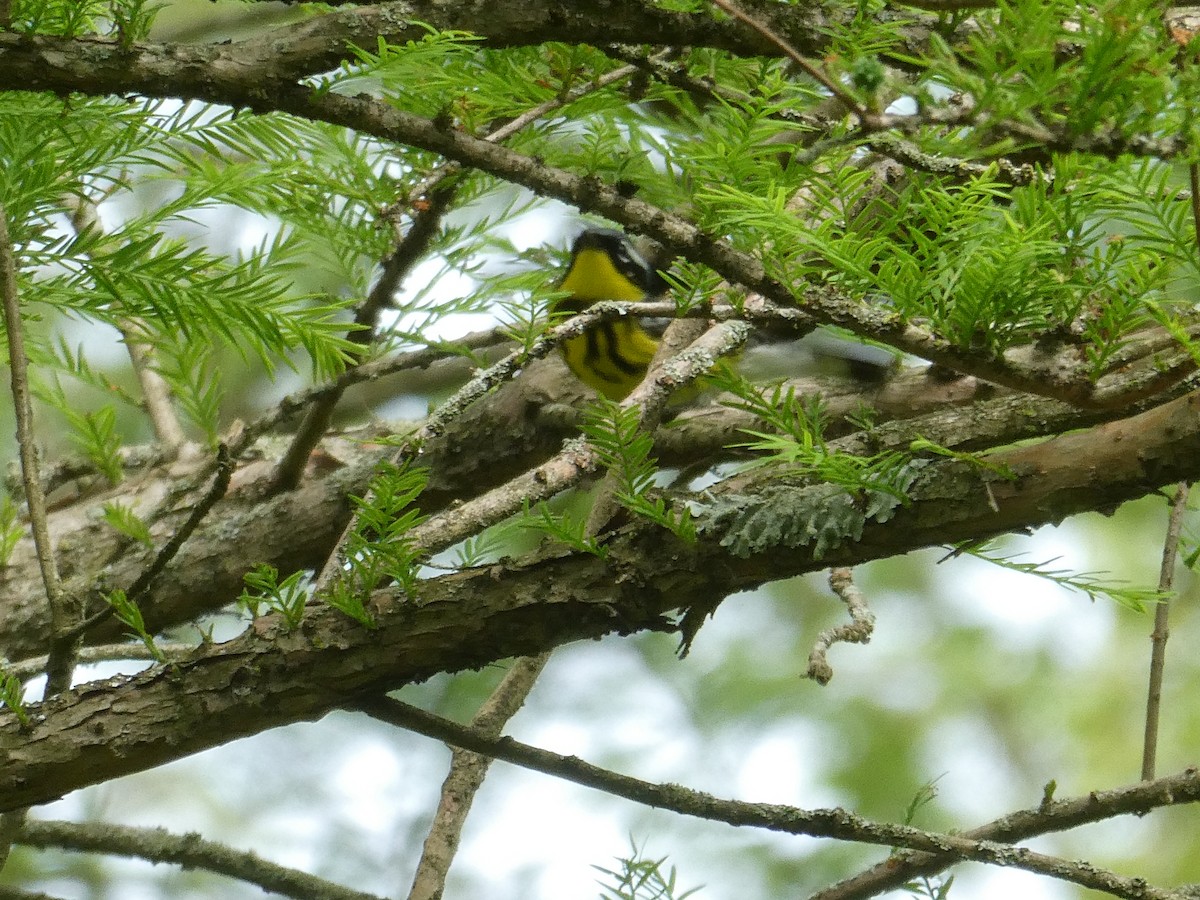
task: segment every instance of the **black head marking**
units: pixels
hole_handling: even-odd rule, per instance
[[[662,293],[666,286],[656,271],[636,250],[627,236],[620,231],[598,227],[585,229],[575,240],[572,250],[573,255],[585,249],[596,249],[604,252],[623,275],[641,286],[652,296]]]

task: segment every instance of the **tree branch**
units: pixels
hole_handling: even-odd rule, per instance
[[[51,631],[45,695],[59,693],[70,686],[74,664],[75,638],[66,636],[75,619],[74,605],[63,587],[49,530],[46,500],[42,486],[33,420],[32,396],[28,376],[28,357],[25,347],[17,280],[17,264],[9,231],[7,210],[0,204],[0,299],[3,309],[22,478],[33,538],[42,579],[45,599],[49,609]]]
[[[355,708],[402,728],[642,804],[700,818],[785,833],[888,846],[1031,871],[1132,900],[1181,900],[1183,894],[1156,888],[1137,878],[1127,878],[1084,863],[1053,857],[1009,844],[921,830],[910,826],[873,822],[839,808],[806,810],[782,805],[727,800],[677,785],[654,784],[597,767],[575,757],[563,756],[506,738],[492,738],[389,697],[375,697],[355,703]],[[1154,791],[1142,792],[1143,785],[1086,797],[1090,816],[1085,821],[1097,821],[1130,812],[1144,812],[1157,807],[1200,801],[1200,778],[1194,768],[1179,775],[1153,783]],[[1074,807],[1084,801],[1060,801],[1063,806]]]
[[[442,787],[438,808],[424,843],[421,856],[408,897],[412,900],[442,900],[446,876],[457,850],[461,833],[477,792],[488,772],[493,758],[454,747],[450,767]],[[549,652],[533,657],[526,657],[516,660],[501,682],[481,707],[472,721],[471,728],[492,738],[498,738],[505,725],[521,708],[550,657]]]
[[[537,654],[567,641],[671,626],[663,614],[778,579],[830,566],[847,566],[924,547],[1003,533],[1060,519],[1074,512],[1116,504],[1195,475],[1200,455],[1200,396],[1191,395],[1137,417],[990,455],[989,464],[1016,475],[1013,481],[962,461],[930,460],[909,491],[909,502],[884,523],[864,517],[843,539],[816,546],[808,516],[826,522],[831,494],[828,486],[790,485],[776,473],[715,488],[697,520],[698,542],[686,545],[654,524],[634,523],[607,539],[607,561],[583,553],[459,572],[423,582],[416,599],[383,590],[372,597],[378,628],[370,632],[328,607],[310,607],[300,628],[284,634],[277,619],[260,620],[252,631],[224,644],[201,648],[191,658],[117,682],[85,686],[29,709],[33,727],[24,731],[11,714],[0,718],[0,809],[13,809],[279,725],[316,718],[351,698],[507,657]],[[229,522],[224,522],[221,548],[227,548]],[[630,574],[614,580],[613,570]]]
[[[1170,599],[1163,599],[1156,605],[1153,630],[1151,637],[1152,650],[1149,671],[1147,703],[1144,731],[1141,778],[1147,781],[1154,779],[1166,645],[1169,635]],[[1171,592],[1174,581],[1175,567],[1189,492],[1188,482],[1179,482],[1171,504],[1161,561],[1158,589],[1165,594]]]
[[[322,92],[255,69],[232,48],[220,58],[183,48],[142,47],[105,56],[103,45],[88,41],[86,57],[78,60],[49,38],[24,38],[17,47],[9,47],[0,33],[0,87],[39,88],[65,94],[80,91],[92,94],[139,92],[148,96],[199,99],[263,112],[280,111],[421,148],[617,221],[633,231],[651,236],[671,252],[706,266],[777,304],[802,331],[819,324],[834,325],[962,372],[1030,393],[1087,406],[1120,406],[1165,389],[1197,368],[1190,354],[1180,354],[1175,364],[1154,371],[1131,386],[1124,372],[1092,383],[1078,362],[1064,367],[1065,358],[1052,360],[1054,368],[1046,369],[1037,348],[1027,348],[1025,361],[1011,354],[1002,359],[964,349],[877,306],[866,304],[829,286],[811,286],[798,293],[770,276],[761,260],[708,235],[691,222],[627,194],[623,187],[564,170],[367,96]],[[1130,151],[1107,137],[1086,148],[1065,148],[1097,153]],[[1144,151],[1167,159],[1181,150],[1154,139]],[[4,58],[11,52],[11,73],[20,73],[21,84],[10,85]]]
[[[57,847],[70,850],[118,855],[142,859],[155,863],[171,863],[187,868],[203,869],[256,885],[264,890],[303,900],[319,896],[323,900],[382,900],[375,895],[351,889],[324,879],[262,859],[256,853],[240,851],[218,843],[202,839],[197,833],[174,834],[162,828],[143,828],[103,823],[78,823],[63,821],[29,820],[17,839],[18,843],[37,848]]]

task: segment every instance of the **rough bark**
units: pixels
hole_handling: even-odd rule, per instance
[[[764,582],[832,565],[850,565],[930,546],[1055,522],[1075,512],[1113,507],[1171,482],[1197,478],[1200,468],[1200,398],[1192,395],[1126,420],[992,455],[988,462],[1009,469],[1012,478],[960,461],[934,460],[920,472],[909,502],[883,522],[864,516],[858,538],[846,537],[817,559],[812,539],[800,530],[762,531],[755,516],[804,522],[829,499],[826,486],[791,485],[770,476],[733,485],[699,517],[701,540],[691,545],[650,524],[631,525],[608,540],[608,560],[576,554],[466,571],[423,582],[417,598],[379,592],[374,598],[379,628],[370,631],[329,608],[312,607],[301,626],[287,633],[271,618],[229,643],[200,647],[191,659],[130,678],[86,685],[31,708],[33,726],[23,730],[10,713],[0,719],[0,811],[47,801],[80,787],[136,771],[278,725],[316,718],[358,696],[516,655],[531,655],[568,641],[671,626],[664,614],[685,607],[711,608],[718,599]],[[750,547],[743,556],[728,548]]]

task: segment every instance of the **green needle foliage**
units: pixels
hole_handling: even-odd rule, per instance
[[[605,877],[601,882],[601,900],[683,900],[699,893],[700,888],[681,890],[677,885],[677,873],[674,865],[665,871],[666,856],[656,860],[646,859],[643,854],[644,848],[633,844],[630,856],[618,858],[619,869],[609,869],[598,866],[593,867]]]
[[[129,599],[124,590],[116,589],[104,596],[106,601],[113,609],[116,618],[130,629],[130,636],[135,637],[142,642],[157,662],[161,663],[165,662],[165,656],[155,643],[153,637],[147,630],[142,612],[135,602]]]
[[[1008,570],[1036,577],[1084,595],[1094,602],[1099,598],[1106,597],[1121,606],[1143,614],[1150,605],[1171,600],[1172,592],[1126,585],[1104,578],[1109,572],[1075,572],[1069,569],[1053,567],[1054,559],[1037,562],[1020,559],[1025,554],[1005,555],[990,550],[990,542],[957,546],[953,548],[953,553],[969,555]]]
[[[238,599],[238,604],[254,617],[258,616],[261,608],[265,607],[269,611],[279,613],[288,629],[296,628],[303,619],[304,609],[311,591],[306,572],[295,572],[280,581],[278,569],[262,563],[243,577],[247,588]]]
[[[586,533],[587,522],[585,517],[572,515],[566,512],[559,514],[554,513],[545,502],[539,503],[535,510],[531,510],[527,501],[522,516],[518,521],[521,527],[542,534],[551,539],[559,542],[574,550],[589,553],[603,559],[607,557],[607,550],[599,541]]]
[[[590,408],[583,419],[582,430],[608,472],[616,477],[617,487],[614,496],[619,504],[639,516],[664,527],[683,540],[695,541],[695,530],[690,511],[676,507],[672,509],[663,497],[651,494],[658,472],[656,462],[650,455],[653,442],[652,437],[638,428],[639,412],[636,407],[623,408],[612,401],[602,401]]]
[[[23,683],[17,676],[0,668],[0,706],[9,709],[17,718],[22,728],[27,728],[31,722],[24,704],[23,693]]]
[[[147,547],[153,546],[153,541],[147,523],[130,507],[118,502],[111,502],[104,505],[104,518],[106,522],[123,535]]]
[[[890,497],[892,505],[906,501],[913,474],[912,454],[889,452],[873,456],[859,456],[837,451],[829,447],[823,436],[827,415],[821,396],[797,397],[793,389],[778,385],[765,390],[726,370],[714,380],[718,387],[736,395],[738,399],[725,401],[725,405],[751,413],[764,422],[765,430],[744,430],[754,440],[736,445],[758,455],[749,468],[769,466],[779,467],[779,474],[839,486],[853,495]]]
[[[427,518],[413,505],[427,484],[428,470],[384,463],[380,465],[368,496],[351,498],[357,510],[355,526],[345,542],[345,556],[348,566],[329,588],[324,598],[327,603],[369,628],[375,627],[374,618],[365,605],[372,590],[392,581],[411,594],[416,590],[419,578],[419,564],[423,555],[408,533]]]

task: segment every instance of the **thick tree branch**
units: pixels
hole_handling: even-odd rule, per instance
[[[359,431],[348,440],[328,438],[322,448],[330,468],[301,485],[295,496],[263,497],[274,457],[247,463],[236,473],[232,490],[153,585],[144,612],[152,632],[225,606],[242,590],[244,571],[266,561],[285,573],[321,565],[347,518],[346,492],[361,495],[383,450],[370,444],[373,435],[386,436],[392,428]],[[957,450],[980,449],[1084,427],[1114,418],[1115,411],[1079,410],[1065,404],[1017,395],[988,397],[997,390],[972,378],[948,379],[920,369],[905,369],[878,383],[830,376],[791,381],[798,396],[821,395],[832,418],[826,434],[839,450],[859,454],[906,448],[917,437]],[[430,483],[419,503],[430,514],[526,473],[532,496],[544,486],[546,474],[536,470],[577,431],[582,390],[556,358],[531,366],[518,383],[504,386],[486,402],[470,408],[443,437],[430,442],[421,461],[430,467]],[[128,587],[153,564],[153,552],[122,545],[116,532],[101,526],[91,511],[114,496],[129,505],[157,507],[197,476],[185,470],[151,476],[147,471],[112,491],[88,496],[51,514],[51,529],[64,549],[79,591],[94,592],[96,571],[104,571],[108,587]],[[0,588],[10,601],[0,606],[0,648],[12,660],[44,654],[48,620],[35,554],[23,542],[0,574]],[[664,465],[688,466],[723,453],[724,446],[744,440],[743,429],[763,429],[750,413],[706,403],[681,414],[656,434],[655,454]],[[189,510],[156,516],[154,536],[164,542],[181,528]],[[874,425],[869,431],[846,435],[851,426],[841,416],[872,409]],[[309,394],[302,392],[248,431],[261,430],[284,418]],[[87,640],[103,643],[120,639],[123,629],[111,622],[89,632]],[[420,350],[400,362],[427,366],[437,355]],[[480,334],[481,346],[490,342],[490,333]]]
[[[885,522],[863,519],[857,530],[818,550],[808,529],[809,516],[823,517],[831,496],[828,486],[791,486],[775,474],[716,493],[697,521],[700,539],[692,546],[648,523],[635,524],[611,537],[605,562],[585,553],[457,573],[424,582],[416,599],[380,591],[373,599],[379,629],[369,632],[327,607],[312,607],[299,628],[282,634],[277,620],[261,620],[253,631],[225,644],[199,648],[194,657],[123,680],[84,686],[29,709],[35,723],[25,732],[10,714],[0,721],[0,810],[42,802],[84,785],[147,768],[229,740],[289,722],[314,719],[360,695],[513,656],[536,654],[568,641],[671,626],[663,614],[785,577],[833,565],[851,565],[908,551],[1040,525],[1086,509],[1111,506],[1196,474],[1200,458],[1200,397],[1192,395],[1134,418],[989,456],[989,464],[1014,472],[1015,481],[958,461],[930,460],[911,490],[911,501]]]

